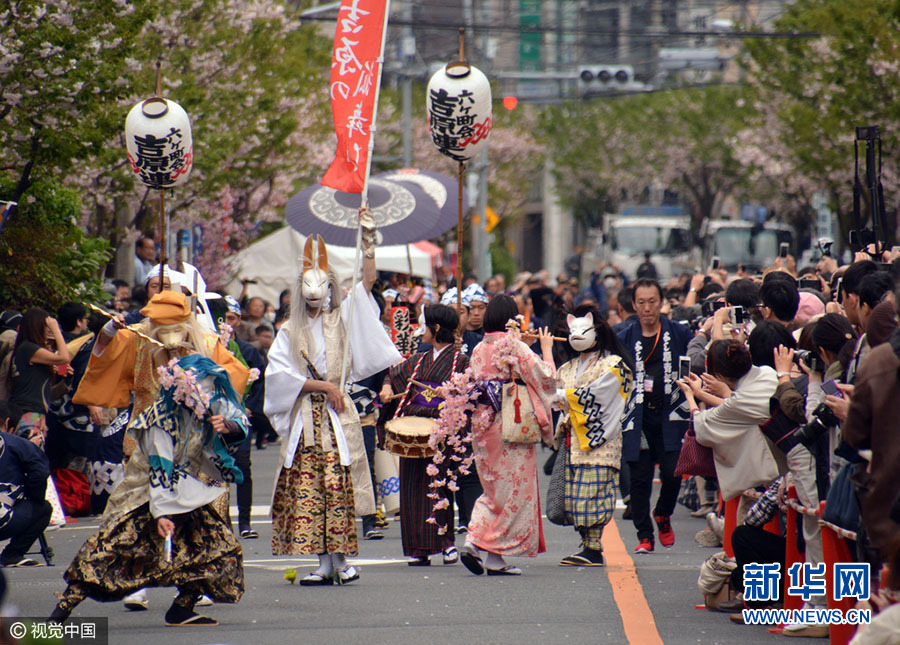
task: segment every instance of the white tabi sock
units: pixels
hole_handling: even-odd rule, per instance
[[[334,553],[336,554],[331,554],[332,562],[333,566],[336,571],[342,571],[347,568],[347,564],[346,559],[344,554]]]
[[[485,561],[485,567],[496,570],[501,569],[507,565],[503,558],[499,554],[488,552]]]
[[[319,562],[319,566],[314,573],[321,575],[324,578],[330,578],[333,574],[334,570],[332,560],[332,555],[327,553],[323,554],[318,554]]]

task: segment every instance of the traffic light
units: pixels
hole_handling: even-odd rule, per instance
[[[578,71],[578,87],[580,92],[584,94],[623,91],[629,89],[634,80],[634,74],[633,67],[629,65],[581,65]]]

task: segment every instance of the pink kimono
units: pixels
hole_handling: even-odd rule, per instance
[[[476,501],[468,527],[467,540],[482,549],[505,556],[534,556],[546,550],[542,531],[536,455],[537,444],[508,443],[501,439],[501,415],[487,405],[478,405],[475,414],[491,414],[494,420],[485,428],[477,428],[473,422],[472,443],[478,474],[485,493]],[[513,354],[516,360],[512,370],[512,378],[526,382],[545,443],[552,443],[552,427],[550,415],[550,405],[557,386],[555,365],[546,363],[523,343],[516,340]],[[475,347],[471,360],[472,380],[510,380],[509,369],[501,370],[495,365],[497,352],[494,344],[504,333],[486,333],[483,342]]]

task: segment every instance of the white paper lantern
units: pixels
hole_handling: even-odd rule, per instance
[[[457,161],[466,161],[477,156],[487,143],[492,125],[491,87],[487,78],[479,69],[460,62],[449,64],[435,73],[430,80],[427,89],[427,106],[432,139],[439,151]]]
[[[128,157],[132,170],[146,186],[159,190],[175,187],[186,182],[192,168],[193,154],[191,127],[188,115],[177,103],[160,97],[154,97],[137,104],[129,112],[125,123]]]

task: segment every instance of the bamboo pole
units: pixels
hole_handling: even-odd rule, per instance
[[[160,292],[164,291],[164,282],[167,259],[168,235],[168,229],[165,206],[165,189],[159,189],[159,213],[160,245],[161,249],[160,256],[160,273],[159,278]],[[162,89],[161,56],[157,58],[156,66],[157,70],[155,96],[162,99]]]
[[[377,114],[382,76],[384,50],[390,13],[390,0],[386,0],[380,54],[378,61],[378,70],[373,111],[371,123],[365,174],[360,205],[360,217],[364,210],[368,210],[368,187],[374,150],[374,139],[376,130]],[[362,229],[360,222],[357,222],[357,235],[353,277],[350,289],[350,303],[348,308],[347,327],[349,332],[353,318],[354,309],[353,304],[353,292],[359,279],[361,259]],[[341,393],[345,392],[349,357],[349,337],[345,343],[341,366],[340,387]]]

